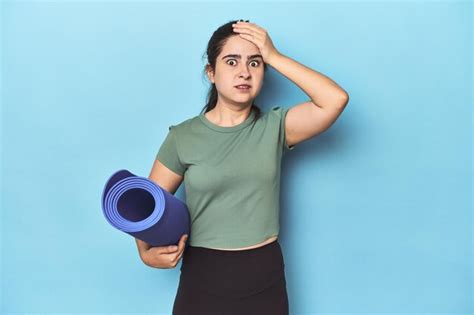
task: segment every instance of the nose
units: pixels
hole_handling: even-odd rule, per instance
[[[250,76],[250,72],[247,67],[248,66],[244,65],[239,69],[240,73],[239,71],[239,77],[248,78]]]

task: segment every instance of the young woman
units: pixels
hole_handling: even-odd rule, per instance
[[[188,244],[187,235],[183,235],[178,246],[153,247],[137,239],[140,256],[147,265],[159,268],[174,268],[183,255],[179,285],[173,308],[173,314],[289,314],[289,308],[282,250],[278,241],[279,225],[280,161],[284,153],[294,149],[295,145],[324,131],[336,120],[349,101],[348,94],[331,79],[281,54],[274,46],[266,30],[256,24],[241,20],[228,22],[217,29],[208,43],[206,73],[212,84],[206,105],[200,114],[170,127],[168,134],[159,150],[149,177],[164,189],[174,194],[184,179],[186,192],[186,203],[190,212],[192,225]],[[263,115],[254,102],[262,87],[267,63],[304,90],[311,100],[288,108],[275,106]]]

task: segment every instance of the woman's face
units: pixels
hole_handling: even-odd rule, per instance
[[[223,98],[227,102],[242,105],[251,105],[261,89],[263,83],[264,71],[264,63],[259,50],[257,46],[249,41],[237,35],[229,37],[221,52],[216,59],[215,73],[208,69],[208,75],[211,82],[215,83],[219,98]],[[250,89],[242,90],[235,87],[242,84],[250,85]]]

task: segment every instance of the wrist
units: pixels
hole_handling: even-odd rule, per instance
[[[282,54],[277,51],[273,52],[275,53],[270,54],[268,58],[267,59],[267,63],[273,67],[274,64],[277,60],[283,56]]]

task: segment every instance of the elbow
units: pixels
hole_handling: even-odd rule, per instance
[[[349,100],[349,95],[345,92],[344,92],[341,97],[340,101],[338,103],[339,107],[342,108],[343,108],[348,104]]]
[[[153,265],[149,260],[144,254],[141,254],[140,257],[141,260],[146,266],[153,267]]]
[[[343,91],[341,95],[342,100],[346,101],[346,103],[349,99],[349,94],[345,91]]]

